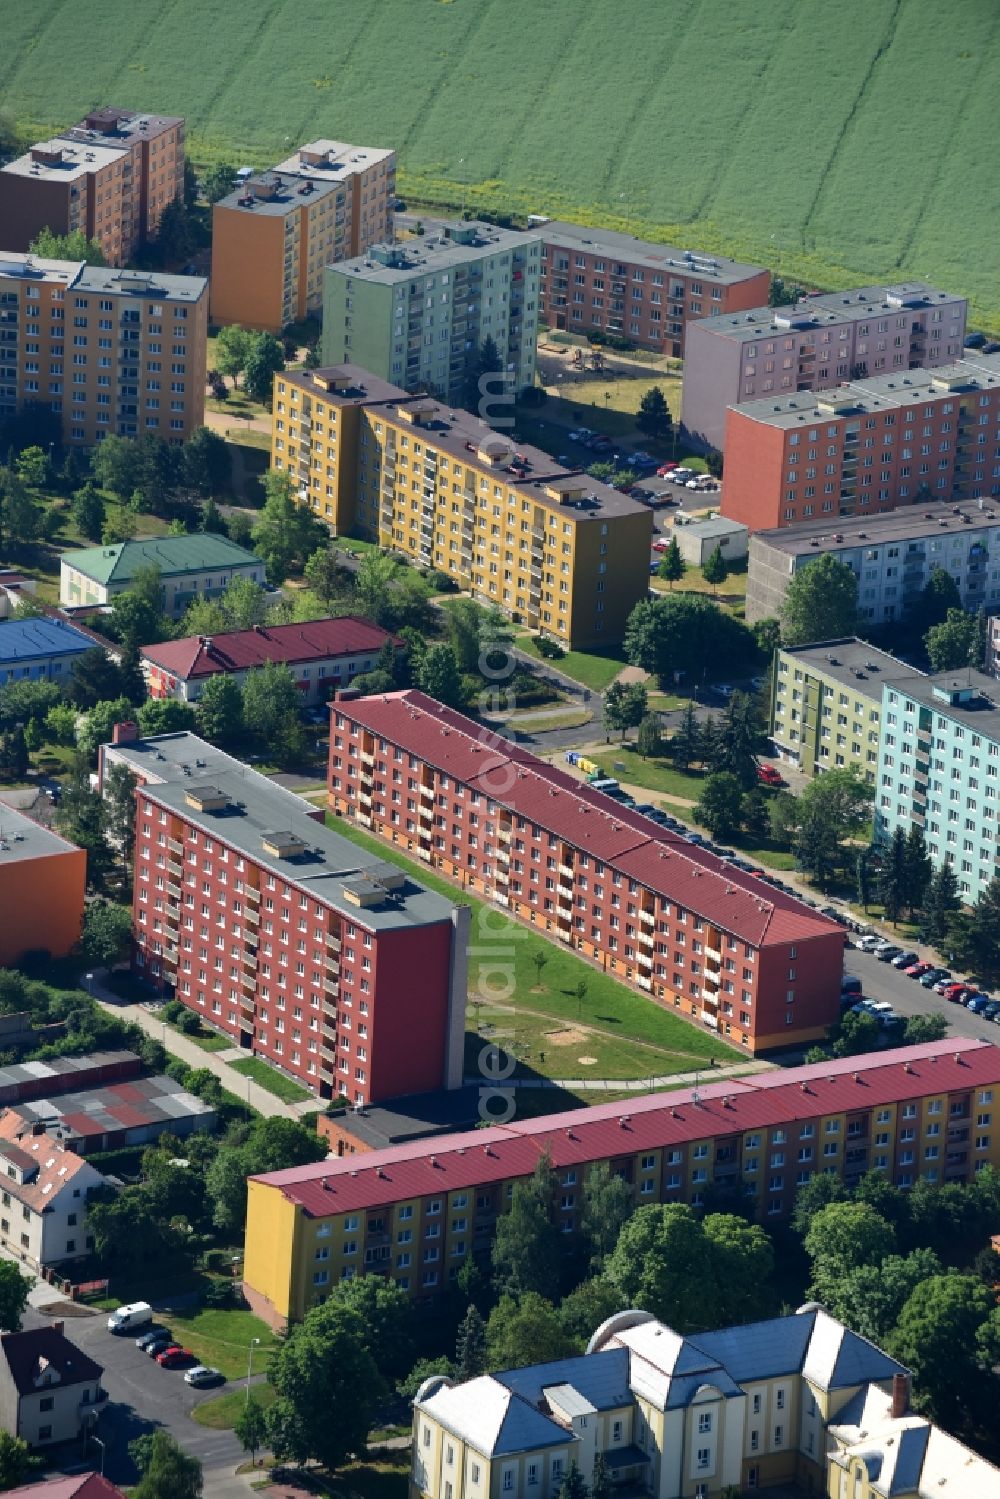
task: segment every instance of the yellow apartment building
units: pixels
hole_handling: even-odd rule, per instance
[[[478,599],[568,647],[586,649],[620,642],[631,610],[647,592],[653,523],[650,510],[581,472],[568,471],[535,447],[519,446],[467,412],[451,409],[427,396],[412,396],[353,365],[276,376],[273,406],[272,465],[293,475],[299,497],[337,534],[363,536],[423,567],[445,572]]]
[[[516,1181],[527,1178],[544,1155],[556,1173],[561,1227],[570,1236],[579,1226],[584,1176],[591,1163],[604,1161],[631,1186],[636,1204],[678,1201],[701,1207],[711,1186],[742,1186],[762,1223],[788,1221],[797,1191],[818,1171],[833,1171],[851,1187],[872,1169],[902,1189],[918,1182],[968,1182],[985,1166],[1000,1167],[1000,1138],[991,1117],[1000,1096],[1000,1051],[989,1042],[954,1040],[787,1069],[630,1100],[627,1107],[616,1103],[400,1144],[249,1179],[244,1289],[253,1308],[274,1326],[299,1320],[341,1280],[372,1272],[388,1275],[413,1301],[433,1303],[469,1259],[489,1254],[498,1216],[508,1208]]]
[[[414,1402],[410,1499],[552,1499],[572,1462],[589,1484],[598,1455],[603,1458],[613,1493],[662,1499],[709,1499],[781,1485],[804,1495],[824,1493],[830,1428],[855,1420],[863,1403],[876,1403],[899,1422],[908,1406],[909,1380],[904,1367],[810,1304],[791,1316],[683,1337],[645,1312],[626,1310],[597,1328],[585,1355],[483,1376],[456,1386],[442,1375],[426,1379]]]
[[[47,405],[61,419],[64,442],[91,448],[109,433],[132,437],[150,433],[180,443],[203,423],[208,302],[207,280],[197,277],[93,267],[77,261],[45,260],[33,255],[0,253],[0,414],[13,414],[27,404]]]
[[[323,296],[323,269],[327,264],[364,254],[371,245],[393,239],[396,156],[390,149],[353,146],[330,140],[318,140],[303,146],[270,171],[252,175],[213,207],[211,286],[211,321],[278,333],[285,325],[321,311]]]

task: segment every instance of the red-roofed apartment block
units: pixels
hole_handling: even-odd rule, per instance
[[[338,702],[333,707],[328,772],[329,805],[598,963],[611,973],[753,1053],[821,1039],[838,1016],[844,939],[842,930],[801,901],[758,881],[424,695],[413,690]]]
[[[787,1219],[798,1191],[818,1172],[831,1172],[851,1187],[872,1170],[904,1190],[922,1179],[930,1183],[967,1182],[982,1168],[1000,1166],[1000,1136],[990,1122],[1000,1079],[1000,1049],[987,1041],[960,1039],[751,1075],[538,1118],[425,1139],[249,1178],[244,1284],[249,1304],[273,1325],[298,1320],[340,1280],[371,1271],[387,1276],[414,1300],[430,1300],[445,1290],[469,1257],[488,1257],[498,1216],[508,1209],[514,1185],[547,1157],[557,1175],[560,1226],[568,1236],[578,1229],[587,1167],[603,1161],[632,1188],[635,1204],[681,1201],[701,1206],[710,1187],[742,1190],[760,1221]]]
[[[197,702],[206,681],[218,673],[230,674],[241,684],[249,670],[271,662],[289,667],[305,702],[325,702],[335,689],[348,685],[354,676],[374,670],[380,652],[387,643],[398,643],[388,632],[360,617],[346,616],[280,625],[257,625],[250,629],[207,636],[193,636],[143,647],[141,654],[151,697]]]

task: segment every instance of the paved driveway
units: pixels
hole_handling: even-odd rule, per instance
[[[66,1317],[65,1331],[68,1337],[105,1368],[103,1384],[110,1398],[100,1417],[96,1432],[106,1444],[104,1474],[118,1485],[135,1483],[139,1478],[126,1448],[134,1437],[159,1427],[168,1430],[189,1454],[198,1458],[206,1470],[226,1470],[231,1474],[245,1455],[232,1432],[204,1428],[191,1419],[190,1412],[198,1403],[236,1388],[229,1384],[198,1391],[184,1383],[182,1370],[164,1370],[135,1345],[135,1335],[117,1337],[108,1332],[104,1312]],[[31,1309],[24,1318],[25,1329],[46,1325],[50,1319]],[[95,1444],[89,1456],[98,1467],[100,1454]],[[70,1464],[78,1463],[79,1453],[70,1454]]]

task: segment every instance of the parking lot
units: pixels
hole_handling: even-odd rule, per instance
[[[907,1019],[915,1015],[944,1014],[949,1022],[949,1033],[963,1037],[978,1037],[1000,1045],[1000,1027],[978,1015],[971,1013],[960,1004],[951,1003],[891,966],[877,960],[874,956],[851,947],[845,950],[844,973],[859,978],[866,998],[890,1003],[897,1014]],[[962,974],[956,970],[956,979],[963,978]],[[927,954],[927,961],[934,960]]]
[[[190,1413],[197,1404],[236,1388],[231,1384],[222,1384],[200,1391],[184,1383],[183,1370],[165,1370],[134,1345],[140,1329],[130,1335],[114,1336],[107,1329],[107,1314],[74,1307],[65,1319],[65,1335],[105,1369],[102,1383],[110,1397],[95,1430],[105,1445],[105,1475],[116,1484],[134,1484],[139,1477],[127,1451],[130,1440],[159,1426],[175,1437],[189,1454],[200,1459],[206,1472],[217,1468],[233,1470],[244,1455],[233,1433],[204,1428],[191,1419]],[[22,1324],[27,1328],[43,1326],[62,1313],[44,1314],[30,1307]],[[100,1463],[100,1451],[94,1443],[87,1459],[97,1467]],[[79,1453],[75,1449],[69,1456],[74,1471],[79,1464]],[[169,1324],[169,1317],[156,1318]]]

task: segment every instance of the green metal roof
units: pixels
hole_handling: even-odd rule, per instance
[[[129,583],[140,568],[155,565],[164,577],[203,572],[207,570],[240,567],[252,564],[264,566],[259,558],[223,537],[211,534],[193,534],[185,536],[151,538],[63,553],[61,560],[99,584]]]

